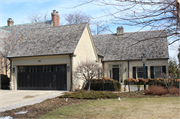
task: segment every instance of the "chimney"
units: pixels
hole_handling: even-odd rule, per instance
[[[13,22],[12,18],[10,18],[7,20],[8,26],[10,26],[14,25],[14,20]]]
[[[117,30],[117,35],[123,35],[124,33],[124,28],[121,26],[122,27],[118,27]]]
[[[59,16],[58,11],[54,10],[53,11],[51,14],[52,16],[52,20],[53,26],[59,26],[59,20],[60,14]]]

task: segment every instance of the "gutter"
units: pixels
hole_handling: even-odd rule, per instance
[[[28,56],[23,56],[11,57],[6,57],[9,58],[18,58],[31,57],[37,57],[48,56],[52,56],[65,55],[73,55],[73,53],[66,53],[62,54],[50,54],[40,55]]]

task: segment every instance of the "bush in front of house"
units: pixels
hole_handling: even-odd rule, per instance
[[[175,87],[171,87],[169,90],[170,94],[179,94],[179,88]]]
[[[113,87],[114,91],[121,91],[121,85],[117,80],[113,80]]]
[[[98,91],[81,91],[79,92],[67,93],[64,95],[58,97],[61,98],[68,98],[83,99],[99,99],[104,98],[104,99],[108,98],[108,99],[112,98],[116,98],[119,96],[115,93],[108,92]]]
[[[150,85],[148,86],[156,85],[164,87],[166,87],[165,83],[160,81],[152,81],[148,83]]]
[[[161,95],[168,94],[169,93],[168,89],[162,86],[154,85],[150,86],[149,86],[148,90],[144,90],[144,93],[147,94],[157,95]]]
[[[7,77],[7,75],[1,74],[1,89],[9,89],[9,86],[10,78]]]
[[[105,81],[103,77],[100,81],[100,79],[93,79],[91,82],[91,90],[98,91],[104,91],[102,90],[107,91],[120,91],[121,89],[121,84],[116,80],[106,78],[106,79]],[[88,83],[87,83],[84,89],[87,89],[88,85]]]
[[[179,85],[180,79],[175,79],[169,78],[165,79],[161,78],[153,79],[149,78],[145,79],[137,79],[129,78],[124,80],[124,85],[141,85],[145,83],[145,81],[147,85],[148,84],[150,86],[155,85],[162,86],[168,88],[174,86],[178,88],[179,88]]]

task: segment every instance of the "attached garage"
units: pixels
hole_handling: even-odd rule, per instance
[[[67,90],[67,73],[66,64],[62,65],[49,65],[31,66],[18,66],[18,72],[17,89],[20,90]]]

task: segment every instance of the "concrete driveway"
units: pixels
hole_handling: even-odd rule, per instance
[[[0,90],[0,112],[17,108],[28,105],[30,105],[41,102],[47,99],[56,97],[61,95],[65,92],[68,92],[66,91],[41,91],[37,90],[39,91],[27,90],[28,91],[24,90],[13,91],[11,90]]]

